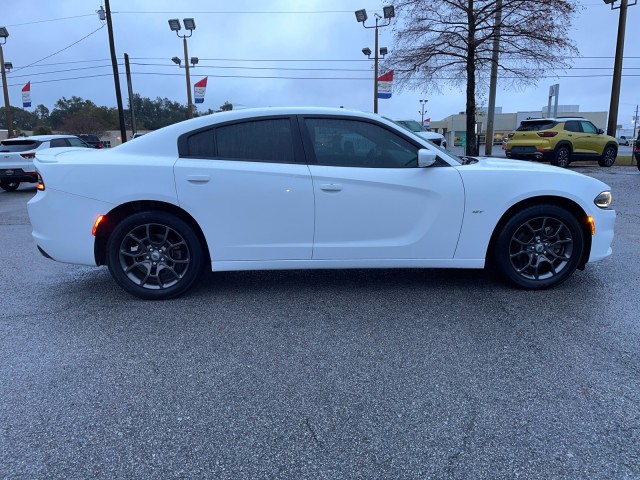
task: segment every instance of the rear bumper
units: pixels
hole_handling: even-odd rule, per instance
[[[10,174],[6,174],[4,170],[0,170],[0,181],[7,182],[21,182],[36,183],[38,180],[36,172],[25,172],[21,169],[17,169],[12,171],[15,173]]]
[[[554,151],[550,150],[538,151],[522,153],[523,152],[514,153],[510,150],[505,150],[505,154],[507,158],[516,159],[535,160],[544,161],[548,161],[552,159],[554,155]]]
[[[48,188],[44,191],[39,191],[27,204],[30,220],[33,228],[32,236],[38,248],[43,255],[60,262],[96,266],[94,251],[95,238],[92,234],[93,224],[99,215],[108,213],[114,205],[84,197],[80,200],[77,196]]]

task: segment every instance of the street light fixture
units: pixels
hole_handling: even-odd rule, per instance
[[[428,101],[429,100],[424,99],[420,99],[419,101],[421,105],[421,110],[418,112],[421,113],[421,124],[424,128],[424,117],[426,110],[426,105]]]
[[[9,73],[13,68],[12,62],[5,62],[5,68]]]
[[[176,36],[183,38],[185,70],[187,93],[187,118],[189,119],[193,118],[193,108],[191,92],[189,65],[189,60],[187,44],[187,38],[191,37],[192,34],[196,27],[194,18],[184,18],[183,20],[185,29],[189,31],[189,35],[185,34],[181,35],[179,32],[181,29],[181,24],[179,19],[172,19],[168,20],[169,25],[171,30],[176,32]],[[192,62],[195,67],[198,57],[192,57]],[[173,57],[172,60],[180,66],[180,59],[176,62],[177,57]],[[196,63],[193,63],[193,59],[196,59]]]
[[[3,26],[4,27],[0,27],[0,75],[2,80],[5,109],[5,120],[7,125],[8,137],[10,138],[14,136],[12,115],[9,97],[5,65],[3,53],[3,46],[6,42],[9,35],[7,28]],[[12,64],[8,64],[12,67]]]
[[[378,41],[378,28],[390,25],[391,21],[391,18],[395,17],[394,6],[385,6],[383,9],[383,17],[376,13],[374,16],[375,18],[375,25],[368,26],[364,24],[368,18],[367,13],[365,9],[355,11],[356,20],[363,25],[364,28],[375,28],[374,67],[374,113],[378,113],[378,67],[379,53],[383,58],[388,52],[386,46],[379,50]],[[366,48],[361,51],[370,58],[371,50]],[[387,19],[386,23],[379,23],[380,18]]]

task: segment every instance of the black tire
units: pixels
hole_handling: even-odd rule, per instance
[[[525,289],[545,289],[561,283],[575,271],[582,256],[585,246],[584,233],[577,219],[569,212],[563,208],[551,205],[542,205],[527,208],[515,214],[502,228],[494,245],[494,257],[497,268],[508,280]]]
[[[562,168],[566,168],[570,163],[571,152],[568,147],[564,146],[560,146],[555,152],[554,156],[551,160],[551,164]]]
[[[149,211],[131,215],[118,224],[108,239],[107,248],[107,262],[111,275],[121,287],[133,295],[146,300],[163,300],[177,297],[187,291],[199,277],[203,269],[205,259],[201,242],[193,230],[185,221],[170,213],[159,211]]]
[[[613,166],[617,156],[617,150],[613,145],[609,145],[605,147],[602,156],[598,160],[598,164],[602,167],[609,167]]]
[[[0,188],[1,188],[6,191],[13,191],[17,190],[20,184],[20,182],[19,181],[7,180],[1,180],[0,183]]]

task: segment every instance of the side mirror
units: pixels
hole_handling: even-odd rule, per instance
[[[427,149],[420,149],[418,152],[418,167],[424,168],[432,166],[436,162],[437,154]]]
[[[603,129],[598,129],[597,132],[599,134],[603,134],[605,133]]]

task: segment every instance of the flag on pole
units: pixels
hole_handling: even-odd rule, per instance
[[[23,108],[31,107],[30,86],[30,80],[22,89],[22,94]]]
[[[194,84],[194,94],[195,104],[204,102],[205,93],[207,84],[207,76]]]
[[[387,99],[391,98],[392,94],[392,87],[393,77],[394,71],[392,70],[378,77],[378,98],[383,99]]]

